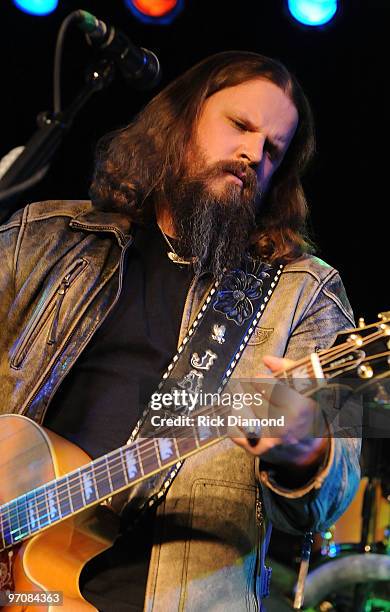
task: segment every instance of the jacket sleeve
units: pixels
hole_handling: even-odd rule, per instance
[[[306,485],[296,489],[288,489],[279,485],[273,477],[271,470],[262,470],[261,458],[259,464],[259,478],[261,485],[264,505],[269,518],[278,529],[297,534],[309,529],[316,531],[322,530],[335,522],[347,508],[356,493],[360,478],[359,462],[361,439],[354,436],[358,430],[352,429],[343,436],[331,435],[328,454],[318,472]],[[316,351],[330,347],[334,342],[339,331],[354,327],[353,314],[342,283],[338,273],[334,272],[321,286],[293,331],[289,339],[285,357],[296,360]]]

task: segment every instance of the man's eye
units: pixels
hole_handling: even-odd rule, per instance
[[[243,123],[237,120],[232,119],[232,122],[234,126],[238,129],[242,131],[246,131],[247,129],[246,125]]]

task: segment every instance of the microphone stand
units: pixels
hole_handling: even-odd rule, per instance
[[[37,116],[38,129],[27,143],[23,151],[13,163],[0,180],[0,223],[4,223],[18,208],[20,194],[43,178],[55,152],[60,145],[66,133],[70,128],[76,115],[94,93],[99,91],[110,84],[114,76],[115,68],[113,61],[101,60],[88,74],[84,87],[76,96],[72,103],[62,112],[57,114],[41,113]]]

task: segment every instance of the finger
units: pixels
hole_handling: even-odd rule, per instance
[[[229,427],[228,432],[233,441],[253,455],[259,455],[270,450],[274,446],[280,443],[280,438],[270,437],[268,431],[268,427],[266,427],[268,434],[266,438],[262,438],[263,429],[260,423],[259,415],[250,408],[251,407],[243,406],[239,410],[230,415],[234,423]]]
[[[263,360],[264,364],[274,373],[280,371],[282,371],[293,366],[295,362],[292,359],[282,358],[270,355],[264,355]]]
[[[264,386],[264,398],[268,398],[271,404],[286,410],[286,423],[291,422],[291,418],[297,417],[297,421],[294,426],[296,436],[301,429],[303,435],[304,431],[313,433],[313,435],[317,435],[323,431],[324,422],[319,407],[316,402],[306,395],[301,395],[311,388],[310,380],[302,375],[302,379],[294,378],[294,390],[288,385],[282,385],[279,383],[273,387],[269,384]],[[277,357],[271,355],[266,355],[263,360],[266,366],[275,374],[285,371],[298,363],[290,359]],[[305,425],[299,426],[299,420],[306,421]]]
[[[250,446],[255,446],[260,438],[261,436],[261,430],[260,419],[258,419],[251,408],[243,405],[237,410],[232,410],[229,415],[229,420],[228,435],[233,438],[248,442]]]
[[[239,446],[243,448],[252,455],[259,456],[270,451],[281,444],[281,438],[261,438],[258,440],[251,443],[247,438],[237,437],[232,437],[231,440]]]

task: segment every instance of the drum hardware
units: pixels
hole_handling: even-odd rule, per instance
[[[362,452],[363,462],[363,474],[358,493],[346,512],[336,523],[325,532],[321,533],[321,547],[315,558],[315,569],[308,575],[308,603],[316,605],[314,600],[320,584],[327,583],[334,592],[345,593],[350,587],[350,607],[342,605],[342,609],[369,612],[390,612],[390,589],[388,601],[384,596],[372,596],[373,586],[376,581],[381,581],[382,586],[390,583],[390,465],[387,439],[364,439]],[[322,604],[327,605],[331,599],[329,592],[317,609],[322,610]],[[387,391],[383,388],[376,391],[377,397],[384,399]],[[373,408],[374,401],[364,407]],[[389,406],[387,402],[380,403],[382,407]],[[379,402],[374,403],[377,408]]]

